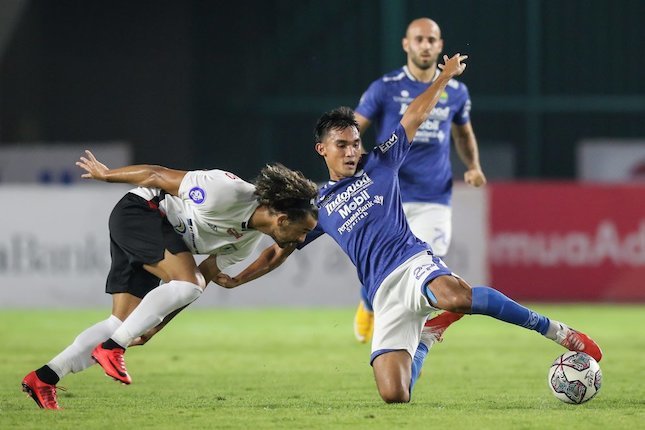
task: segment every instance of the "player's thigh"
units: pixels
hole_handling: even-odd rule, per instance
[[[123,292],[125,293],[116,293],[112,294],[112,315],[116,316],[119,320],[124,321],[140,303],[142,299],[132,294]]]
[[[149,264],[144,264],[143,268],[150,273],[167,282],[174,280],[184,281],[199,285],[204,288],[205,284],[204,280],[197,266],[193,255],[189,252],[182,252],[174,254],[166,249],[163,259],[155,263]]]
[[[463,313],[469,313],[472,309],[472,288],[465,280],[453,275],[442,275],[429,282],[428,288],[432,293],[437,307],[449,311]]]
[[[413,234],[431,246],[433,250],[433,254],[439,256],[446,256],[451,241],[452,229],[452,211],[450,206],[433,203],[426,203],[412,202],[410,203],[403,203],[403,207],[406,218]]]

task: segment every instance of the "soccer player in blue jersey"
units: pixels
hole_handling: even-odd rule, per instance
[[[473,287],[450,271],[440,258],[433,254],[430,246],[413,235],[407,222],[402,206],[398,182],[399,170],[410,149],[410,144],[420,126],[428,117],[453,77],[463,73],[465,57],[458,54],[449,59],[445,56],[442,71],[431,86],[413,100],[400,121],[386,139],[369,153],[362,156],[359,129],[351,109],[341,108],[325,113],[318,121],[314,132],[316,152],[324,158],[331,180],[320,189],[317,203],[319,210],[318,224],[299,247],[299,249],[326,232],[335,240],[355,265],[365,296],[373,308],[375,319],[371,359],[378,391],[386,403],[409,402],[413,387],[429,349],[441,336],[442,328],[425,325],[428,315],[439,310],[461,313],[485,315],[535,331],[571,350],[583,351],[598,360],[602,357],[601,349],[588,336],[520,305],[493,288],[482,286]],[[238,276],[230,279],[221,274],[216,281],[220,285],[233,287],[276,268],[277,254],[292,252],[274,247],[268,249],[253,263]]]
[[[409,152],[399,170],[399,184],[404,213],[413,233],[432,247],[433,254],[442,258],[447,254],[452,233],[451,210],[452,173],[450,159],[450,148],[452,139],[461,159],[467,168],[463,178],[467,184],[477,187],[486,184],[486,178],[480,166],[477,143],[469,117],[471,103],[467,87],[462,82],[452,79],[442,93],[436,106],[418,129]],[[443,41],[438,24],[429,18],[414,19],[408,26],[401,44],[408,57],[406,65],[386,74],[372,83],[362,96],[354,113],[361,135],[374,122],[378,144],[385,141],[399,122],[411,101],[429,87],[439,74],[437,62],[443,49]],[[373,313],[365,297],[359,304],[354,320],[354,334],[360,342],[370,341],[373,326]],[[458,320],[461,315],[444,315],[443,319]]]

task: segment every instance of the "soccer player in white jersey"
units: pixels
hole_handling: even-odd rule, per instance
[[[131,344],[142,344],[181,310],[199,297],[206,285],[202,272],[210,279],[225,278],[220,271],[250,255],[265,233],[277,242],[263,254],[276,256],[274,263],[279,261],[281,249],[292,250],[316,226],[317,208],[312,202],[317,194],[317,186],[301,174],[278,164],[266,166],[253,184],[244,181],[233,174],[222,170],[196,171],[183,171],[148,165],[127,166],[119,169],[109,169],[88,152],[76,164],[86,171],[83,177],[109,182],[129,183],[140,187],[130,191],[117,203],[110,216],[109,223],[112,263],[106,284],[106,292],[112,295],[113,305],[110,317],[90,327],[78,335],[72,344],[45,365],[27,375],[22,382],[22,387],[42,409],[59,409],[56,394],[56,384],[65,375],[82,371],[97,361],[109,376],[125,384],[132,382],[123,359],[124,350]],[[193,254],[209,254],[208,258],[197,267]]]
[[[447,254],[451,239],[452,228],[451,215],[452,171],[450,160],[451,139],[467,169],[464,175],[465,183],[477,187],[485,185],[486,179],[480,165],[477,142],[470,120],[471,102],[467,86],[453,78],[443,91],[436,106],[417,131],[408,154],[399,170],[399,181],[404,213],[413,233],[432,247],[433,254],[442,258]],[[409,23],[401,45],[407,56],[406,65],[388,73],[373,82],[363,94],[354,112],[361,135],[374,123],[377,143],[385,141],[400,121],[410,102],[429,87],[439,74],[437,62],[443,49],[443,41],[438,24],[429,18],[418,18]],[[358,341],[366,343],[370,340],[373,328],[373,312],[364,298],[359,303],[354,319],[354,333]],[[455,321],[462,315],[443,315],[443,319]]]
[[[582,351],[600,361],[602,354],[598,345],[586,335],[520,305],[493,288],[482,286],[473,287],[451,272],[441,259],[433,254],[430,246],[413,235],[404,214],[398,184],[398,171],[410,149],[410,145],[420,125],[425,121],[453,77],[462,73],[465,67],[462,62],[466,57],[458,54],[449,59],[445,56],[442,71],[429,88],[413,100],[400,121],[387,139],[368,154],[361,156],[361,142],[358,125],[350,108],[340,108],[324,114],[319,120],[314,133],[317,153],[323,157],[329,171],[330,181],[320,189],[317,204],[319,208],[318,224],[299,248],[325,233],[329,234],[341,247],[355,265],[365,296],[374,309],[375,322],[372,343],[371,361],[379,394],[386,403],[410,402],[413,387],[429,349],[441,336],[446,325],[436,326],[425,322],[431,313],[442,310],[460,313],[485,315],[535,331],[571,350]],[[241,283],[244,277],[252,277],[252,271],[245,270],[235,281]]]

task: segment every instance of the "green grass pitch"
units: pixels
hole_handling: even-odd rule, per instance
[[[104,428],[127,429],[167,429],[335,428],[550,429],[574,428],[595,429],[633,429],[645,427],[645,306],[535,305],[535,309],[591,334],[603,348],[603,385],[596,399],[579,406],[563,404],[550,393],[545,379],[551,362],[565,350],[535,333],[481,316],[466,317],[447,330],[444,342],[433,346],[410,404],[386,405],[379,399],[368,362],[369,346],[354,342],[351,329],[353,310],[298,309],[252,310],[188,309],[147,345],[130,349],[126,357],[133,384],[125,387],[106,377],[98,366],[65,378],[60,384],[68,389],[58,396],[64,411],[42,411],[20,391],[20,379],[29,371],[45,363],[70,342],[80,330],[107,316],[107,311],[1,311],[0,316],[0,429],[85,429]]]

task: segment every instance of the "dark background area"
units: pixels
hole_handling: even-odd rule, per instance
[[[311,131],[319,114],[340,104],[354,107],[366,86],[384,73],[401,66],[406,60],[399,43],[409,20],[422,16],[432,17],[441,26],[447,54],[458,52],[470,54],[469,67],[461,79],[468,85],[473,102],[472,120],[481,148],[504,143],[513,147],[516,157],[515,177],[524,178],[575,178],[575,144],[582,139],[596,137],[641,138],[645,137],[645,0],[578,0],[324,1],[126,1],[97,2],[28,0],[4,46],[0,67],[0,143],[126,141],[132,144],[136,163],[155,163],[183,169],[224,168],[250,180],[265,162],[280,161],[320,181],[326,172],[312,148]]]

